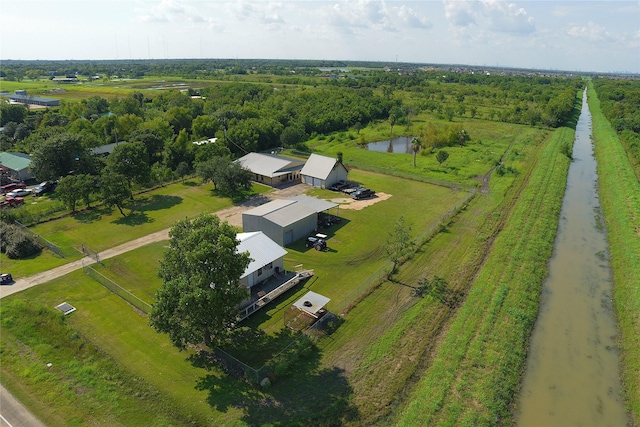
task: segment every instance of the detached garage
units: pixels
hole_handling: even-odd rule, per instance
[[[347,181],[348,169],[337,159],[316,154],[311,154],[301,171],[302,182],[306,184],[321,188],[329,188],[340,180]]]

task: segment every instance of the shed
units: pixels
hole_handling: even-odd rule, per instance
[[[31,162],[30,156],[24,153],[12,152],[0,152],[0,166],[6,167],[9,174],[18,180],[24,181],[34,178],[29,169]]]
[[[291,200],[277,199],[242,213],[243,232],[261,231],[281,246],[285,246],[315,231],[317,227],[317,214],[316,210],[306,205],[295,200]]]
[[[236,236],[239,241],[237,251],[240,253],[249,252],[251,260],[248,266],[240,278],[240,283],[249,288],[263,281],[276,274],[284,271],[284,257],[288,252],[260,231],[255,232],[248,232],[238,233]]]
[[[254,175],[254,180],[271,186],[275,186],[286,183],[300,180],[300,172],[304,165],[304,161],[289,158],[273,154],[255,153],[248,153],[248,154],[236,160],[241,166],[251,171]]]
[[[296,308],[318,319],[320,313],[328,303],[330,299],[322,295],[316,293],[312,291],[310,291],[301,298],[293,304]]]
[[[329,188],[334,184],[341,180],[347,181],[348,169],[337,159],[316,154],[311,154],[300,173],[302,177],[302,182],[316,187],[325,188]]]

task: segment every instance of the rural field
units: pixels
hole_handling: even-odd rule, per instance
[[[499,87],[454,81],[442,82],[433,77],[410,90],[375,87],[368,96],[390,97],[415,108],[403,119],[376,118],[339,130],[308,133],[305,143],[284,147],[283,154],[303,160],[310,152],[341,158],[349,170],[349,180],[376,190],[379,200],[357,211],[345,204],[330,212],[342,221],[321,231],[328,235],[328,251],[307,249],[302,240],[286,247],[285,270],[310,269],[315,274],[240,323],[236,341],[222,349],[255,370],[269,366],[272,381],[262,388],[248,375],[240,377],[206,358],[195,347],[181,352],[150,326],[147,315],[80,270],[2,299],[0,348],[2,384],[49,426],[120,425],[180,426],[185,425],[264,426],[307,425],[310,419],[320,426],[511,425],[530,337],[538,312],[540,288],[553,247],[569,164],[583,81],[556,87],[545,81],[546,99],[560,93],[569,104],[561,125],[550,126],[533,113],[546,114],[544,93],[518,92],[521,80],[509,80],[513,86],[503,100]],[[193,172],[185,178],[141,191],[124,203],[124,213],[97,200],[92,208],[71,213],[62,204],[50,218],[28,228],[65,251],[65,259],[46,250],[27,259],[13,260],[0,253],[1,266],[19,280],[81,258],[82,245],[99,252],[171,227],[177,220],[231,208],[243,201],[224,194]],[[609,229],[623,352],[626,399],[629,412],[639,417],[638,353],[637,293],[628,277],[637,277],[637,239],[614,226],[620,216],[637,225],[637,178],[618,183],[626,167],[612,155],[599,152],[598,140],[606,140],[624,155],[607,120],[594,114],[595,139],[600,167],[604,215]],[[70,105],[96,97],[127,97],[142,91],[152,104],[174,89],[223,91],[240,84],[227,76],[214,80],[149,77],[127,81],[105,80],[66,89],[57,95]],[[93,265],[94,270],[151,306],[162,281],[157,272],[169,240],[159,240]],[[288,309],[309,290],[331,298],[326,309],[335,316],[327,332],[302,334],[284,327]],[[277,82],[282,91],[313,99],[323,88],[320,76],[292,82],[284,77],[249,75],[242,79],[256,94]],[[469,138],[420,146],[414,153],[368,151],[366,144],[399,136],[419,136],[424,142],[432,132]],[[412,246],[394,269],[385,248],[400,217],[409,225]],[[266,109],[289,109],[285,101],[262,94],[244,102],[254,116]],[[31,92],[51,97],[52,83],[44,81],[2,83],[3,92],[26,87]],[[13,212],[17,219],[26,218],[58,200],[51,195]],[[305,194],[328,200],[344,197],[338,192],[307,186]],[[254,183],[245,196],[271,197],[273,189]],[[66,317],[53,308],[64,301],[78,309]],[[595,90],[589,91],[591,110],[597,111]],[[444,160],[436,155],[446,149]]]

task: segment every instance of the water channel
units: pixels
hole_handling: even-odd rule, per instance
[[[574,160],[570,166],[554,250],[549,266],[549,274],[543,285],[538,317],[531,339],[526,371],[520,396],[517,418],[519,427],[560,426],[602,426],[623,427],[629,423],[620,394],[619,357],[615,342],[617,332],[613,314],[611,280],[605,231],[602,224],[597,189],[596,165],[591,138],[591,116],[584,91],[582,111],[577,125],[573,153]]]

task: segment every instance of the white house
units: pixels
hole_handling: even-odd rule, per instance
[[[288,158],[274,154],[254,153],[248,153],[248,154],[236,160],[241,166],[253,172],[254,176],[254,181],[273,186],[300,180],[300,171],[303,167],[305,161]]]
[[[341,180],[347,181],[348,170],[341,162],[334,158],[329,157],[316,154],[311,154],[300,173],[302,177],[302,182],[316,187],[325,188],[329,188],[334,184]]]
[[[240,253],[249,252],[251,260],[250,263],[240,278],[240,284],[249,288],[267,279],[276,273],[284,272],[284,257],[288,252],[260,231],[250,232],[238,233],[236,236],[239,241],[237,251]]]

